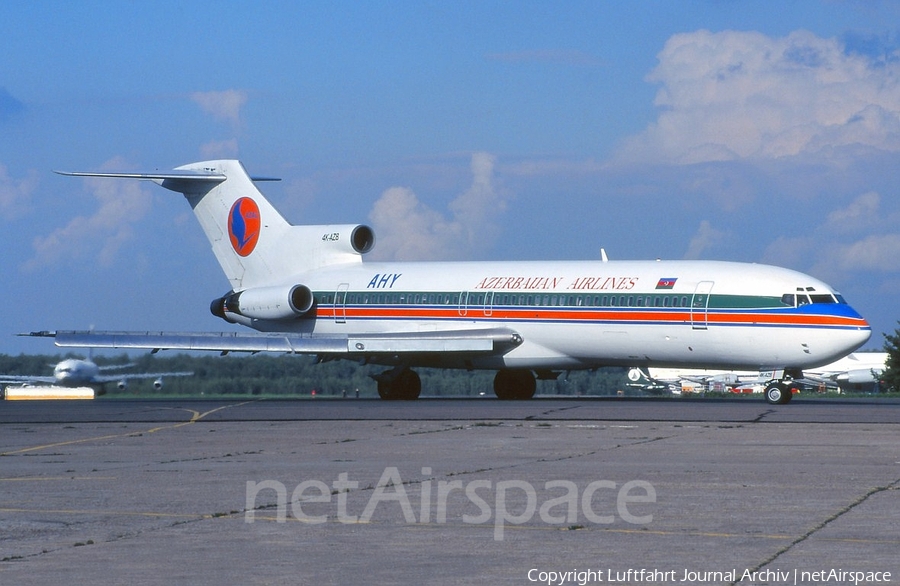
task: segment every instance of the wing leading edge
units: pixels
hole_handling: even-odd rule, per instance
[[[397,334],[377,334],[342,336],[322,336],[285,333],[229,333],[207,332],[188,333],[92,331],[40,331],[21,335],[53,338],[58,347],[145,349],[157,351],[166,349],[200,351],[239,352],[279,352],[303,354],[351,355],[461,353],[498,354],[522,343],[522,336],[506,327],[476,330],[424,332]]]

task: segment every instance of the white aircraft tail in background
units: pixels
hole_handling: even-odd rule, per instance
[[[362,262],[375,243],[373,231],[366,225],[293,226],[285,220],[254,185],[269,178],[251,178],[239,161],[221,160],[189,164],[165,173],[68,173],[64,175],[146,179],[184,195],[194,211],[232,288],[227,294],[212,301],[211,312],[220,318],[258,330],[254,333],[34,332],[54,338],[58,346],[308,353],[325,360],[343,358],[390,367],[377,377],[379,395],[386,399],[418,398],[422,386],[414,367],[432,367],[497,370],[493,388],[499,398],[530,398],[536,390],[536,378],[551,378],[563,371],[611,366],[739,369],[769,372],[765,395],[770,403],[788,402],[790,381],[803,377],[803,370],[830,363],[860,347],[871,335],[870,325],[825,283],[800,272],[766,265],[711,261],[608,261],[558,261],[470,262]]]

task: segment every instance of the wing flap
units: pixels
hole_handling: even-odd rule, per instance
[[[494,348],[493,340],[488,338],[460,339],[432,338],[362,338],[356,337],[348,340],[348,351],[352,353],[372,353],[376,354],[454,352],[491,352]]]

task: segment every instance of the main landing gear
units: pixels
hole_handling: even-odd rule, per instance
[[[371,377],[377,381],[377,391],[381,399],[388,400],[414,400],[419,397],[421,390],[421,381],[419,375],[414,371],[405,367],[398,367]]]
[[[536,379],[530,370],[499,370],[494,379],[494,391],[498,399],[505,400],[521,400],[530,399],[534,396],[536,388]]]
[[[414,400],[419,397],[421,390],[421,381],[419,375],[414,371],[406,367],[399,366],[371,377],[377,381],[377,390],[381,399],[388,400]],[[521,400],[530,399],[534,396],[536,389],[536,378],[530,370],[499,370],[496,375],[494,381],[494,391],[497,397],[502,400]]]

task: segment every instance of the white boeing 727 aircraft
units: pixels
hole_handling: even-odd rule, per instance
[[[231,291],[211,303],[212,314],[259,331],[250,333],[35,332],[54,337],[58,346],[237,351],[267,351],[315,354],[322,360],[342,358],[392,367],[376,377],[379,395],[385,399],[415,399],[422,387],[414,366],[497,370],[493,389],[500,399],[525,399],[534,396],[536,378],[550,378],[562,371],[610,366],[645,367],[694,367],[772,371],[764,397],[773,404],[789,401],[788,382],[802,376],[802,369],[830,363],[860,347],[871,335],[870,325],[824,282],[795,271],[764,265],[715,261],[363,262],[362,256],[374,247],[374,232],[365,225],[291,226],[269,203],[256,186],[239,161],[221,160],[188,164],[170,172],[134,173],[67,173],[63,175],[146,179],[186,196],[231,284]]]
[[[67,388],[82,387],[90,387],[98,390],[102,395],[104,385],[114,383],[121,390],[126,388],[129,380],[154,379],[153,385],[156,390],[162,389],[164,376],[192,376],[193,372],[139,373],[126,373],[100,374],[104,372],[116,371],[133,366],[132,364],[99,366],[90,358],[84,359],[68,358],[55,365],[53,371],[53,376],[27,375],[12,375],[0,374],[0,384],[30,384],[45,383]]]

